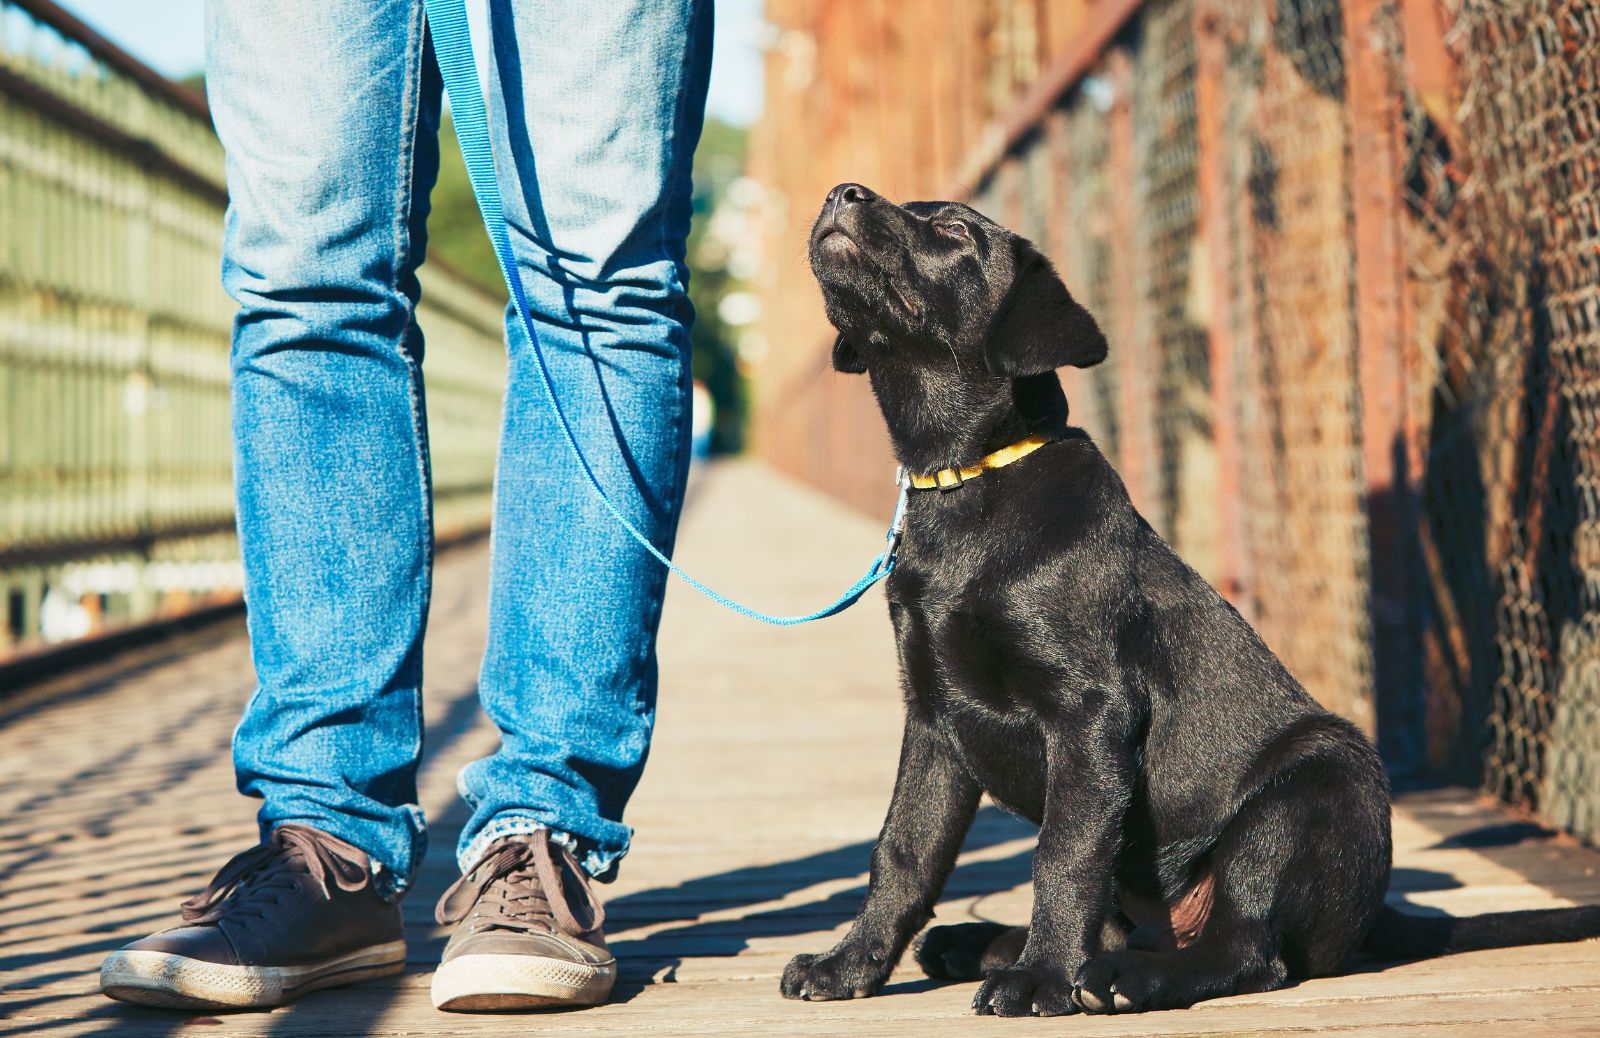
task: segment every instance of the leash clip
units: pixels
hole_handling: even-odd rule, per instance
[[[887,546],[884,555],[885,563],[888,567],[893,565],[897,548],[903,532],[905,515],[909,494],[912,484],[908,474],[902,465],[896,469],[895,483],[900,490],[889,528],[886,535]]]

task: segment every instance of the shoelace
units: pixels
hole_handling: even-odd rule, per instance
[[[295,874],[309,874],[325,897],[330,897],[329,880],[340,890],[351,892],[364,888],[370,881],[365,856],[325,841],[317,831],[298,826],[280,826],[274,830],[268,840],[233,857],[222,867],[205,890],[181,903],[183,921],[193,925],[211,924],[227,916],[248,915],[264,918],[268,907],[276,903],[275,891],[295,889]]]
[[[527,932],[549,922],[570,936],[579,937],[604,925],[604,909],[584,881],[576,861],[566,847],[559,847],[559,862],[547,833],[541,832],[529,839],[515,838],[503,842],[444,893],[436,907],[435,917],[440,924],[453,924],[467,917],[477,905],[484,907],[487,926]],[[586,924],[573,914],[562,878],[563,865],[578,878],[583,905],[591,919]]]

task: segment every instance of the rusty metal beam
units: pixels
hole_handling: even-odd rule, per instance
[[[227,189],[214,179],[173,157],[149,140],[131,135],[109,122],[75,104],[56,95],[12,70],[0,66],[0,93],[17,99],[61,122],[106,143],[137,164],[177,182],[220,205],[227,205]]]
[[[10,0],[12,5],[26,12],[37,21],[54,29],[64,37],[77,43],[108,66],[138,82],[153,93],[183,109],[210,121],[209,107],[204,95],[174,82],[135,58],[82,20],[50,0]]]
[[[1453,136],[1457,130],[1455,113],[1456,107],[1457,62],[1446,43],[1450,19],[1438,0],[1400,0],[1400,17],[1404,36],[1405,66],[1409,83],[1430,119],[1447,136]]]
[[[1140,339],[1136,274],[1137,202],[1131,189],[1112,191],[1111,263],[1115,298],[1112,340],[1120,345],[1117,384],[1120,431],[1116,463],[1136,507],[1148,513],[1154,503],[1149,492],[1159,460],[1153,447],[1155,377],[1152,369],[1157,352]],[[1132,99],[1133,71],[1127,54],[1113,51],[1107,58],[1107,72],[1113,84],[1115,100],[1108,114],[1108,174],[1115,185],[1132,185],[1135,180],[1134,136]]]
[[[956,199],[964,198],[999,165],[1006,155],[1041,122],[1050,109],[1096,65],[1122,28],[1146,0],[1101,0],[1087,9],[1081,29],[1073,45],[1058,55],[1004,117],[991,123],[979,136],[976,145],[953,173],[951,186],[945,190],[945,197]]]
[[[1198,0],[1195,4],[1197,180],[1200,208],[1199,236],[1205,251],[1209,283],[1204,287],[1209,296],[1206,311],[1213,433],[1217,464],[1217,500],[1219,535],[1216,581],[1219,591],[1247,616],[1245,528],[1242,486],[1243,457],[1238,424],[1238,355],[1233,333],[1233,289],[1229,273],[1239,266],[1223,209],[1227,201],[1224,166],[1226,151],[1225,130],[1228,99],[1225,93],[1226,43],[1221,34],[1217,0]]]
[[[1369,589],[1374,661],[1375,716],[1382,730],[1385,718],[1405,718],[1417,714],[1405,700],[1420,693],[1416,612],[1410,578],[1416,564],[1414,481],[1410,463],[1416,431],[1408,409],[1405,207],[1403,178],[1405,147],[1402,101],[1395,62],[1391,54],[1393,22],[1386,0],[1346,0],[1343,7],[1346,37],[1346,99],[1350,123],[1350,185],[1354,244],[1358,382],[1361,402],[1361,449],[1366,489],[1370,568]],[[1407,744],[1416,733],[1391,732]]]

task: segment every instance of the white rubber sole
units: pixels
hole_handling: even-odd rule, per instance
[[[143,950],[116,951],[105,960],[101,970],[101,992],[114,999],[148,1006],[203,1008],[254,1008],[280,1005],[310,991],[402,972],[405,964],[405,943],[401,941],[372,946],[325,961],[301,966],[268,967],[219,964],[168,953]]]
[[[445,1011],[484,1011],[597,1005],[607,1000],[616,978],[616,963],[588,964],[541,956],[506,954],[467,954],[442,963],[433,976],[431,988],[433,1006]]]

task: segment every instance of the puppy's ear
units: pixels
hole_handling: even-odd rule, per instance
[[[832,354],[832,361],[834,369],[840,372],[858,374],[867,372],[866,365],[856,347],[846,339],[844,335],[840,334],[833,345]]]
[[[1063,366],[1089,367],[1102,361],[1107,355],[1107,343],[1093,317],[1073,299],[1049,262],[1030,243],[1019,241],[1017,252],[1017,273],[1009,294],[992,323],[985,349],[986,364],[994,375],[1018,378],[1049,372]]]

